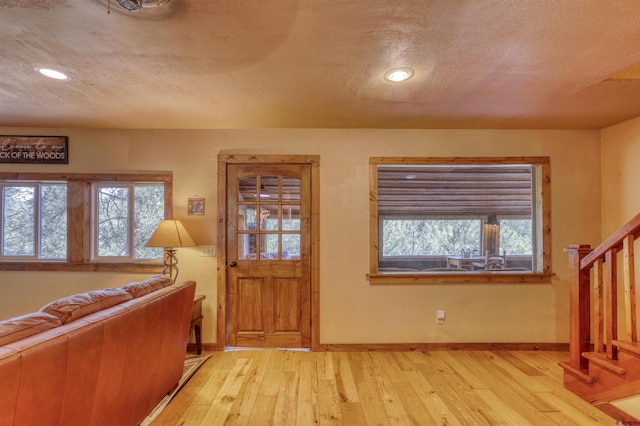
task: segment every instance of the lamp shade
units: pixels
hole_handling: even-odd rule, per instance
[[[179,220],[162,220],[145,245],[147,247],[161,247],[165,248],[182,247],[195,246],[195,243]]]

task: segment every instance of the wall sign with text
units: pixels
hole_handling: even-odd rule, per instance
[[[68,137],[64,136],[24,136],[0,135],[0,163],[22,163],[45,164],[68,164]]]

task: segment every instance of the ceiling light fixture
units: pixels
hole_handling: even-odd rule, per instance
[[[413,69],[406,67],[402,67],[396,68],[387,71],[384,75],[385,80],[393,82],[400,82],[405,81],[413,77],[415,73]]]
[[[136,12],[142,8],[142,4],[141,1],[137,0],[116,0],[116,3],[122,8],[130,12]]]
[[[68,80],[71,78],[70,77],[63,73],[59,71],[53,69],[41,67],[36,67],[35,70],[37,71],[41,74],[50,78],[60,80]]]
[[[116,3],[123,9],[129,12],[137,12],[144,8],[150,8],[162,6],[170,2],[172,0],[116,0]]]

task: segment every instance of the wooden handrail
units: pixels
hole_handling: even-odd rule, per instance
[[[618,283],[617,258],[618,252],[623,252],[624,307],[623,313],[627,340],[635,344],[637,340],[637,321],[633,243],[640,235],[640,213],[594,249],[587,245],[573,245],[565,250],[569,255],[570,313],[570,357],[568,365],[576,371],[583,371],[588,368],[589,358],[583,354],[593,351],[600,354],[606,348],[606,357],[611,360],[616,360],[618,347],[614,342],[618,342],[618,311],[617,296]],[[590,282],[593,276],[593,288]]]
[[[613,249],[620,250],[623,246],[624,238],[633,234],[634,240],[640,237],[640,213],[604,241],[589,254],[582,259],[580,266],[581,269],[590,268],[597,258],[603,258],[608,250]]]

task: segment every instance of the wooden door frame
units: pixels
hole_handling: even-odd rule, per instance
[[[216,349],[225,350],[228,344],[227,335],[227,198],[227,164],[310,164],[311,180],[311,187],[310,262],[310,284],[311,290],[310,311],[310,350],[319,350],[320,346],[319,309],[319,161],[320,157],[316,155],[259,155],[237,154],[218,154],[218,208],[217,231],[217,336]]]

